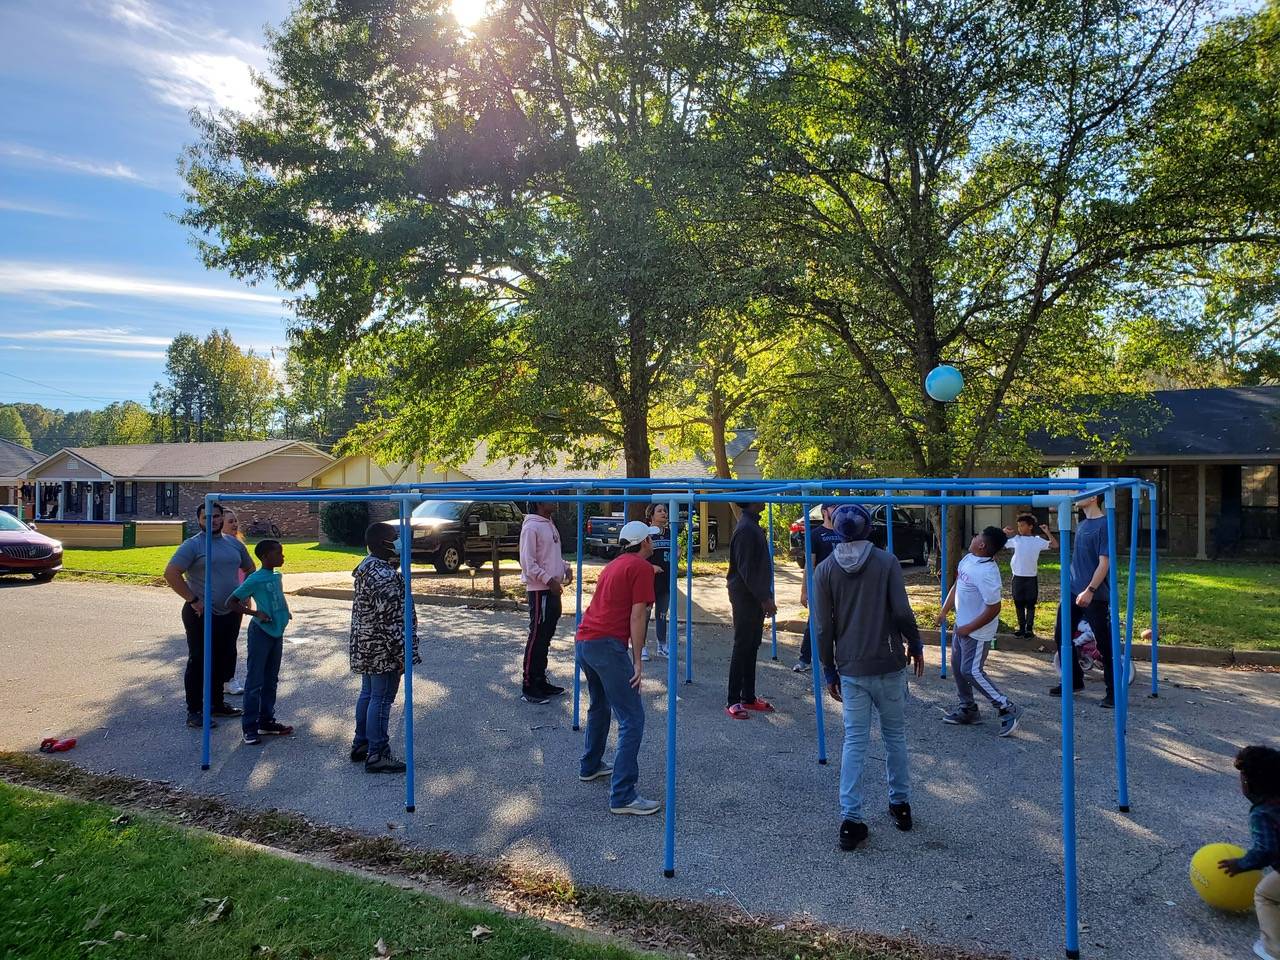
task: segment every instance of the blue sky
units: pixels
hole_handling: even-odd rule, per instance
[[[279,290],[251,287],[203,268],[185,230],[171,218],[182,209],[176,159],[194,135],[187,116],[192,107],[246,108],[250,102],[249,70],[265,68],[264,26],[281,22],[289,11],[286,0],[222,0],[218,3],[162,0],[5,0],[0,6],[0,287],[0,402],[33,402],[66,409],[102,406],[115,400],[147,400],[153,382],[162,376],[164,347],[179,331],[200,334],[226,326],[238,343],[265,352],[284,344],[287,314]]]

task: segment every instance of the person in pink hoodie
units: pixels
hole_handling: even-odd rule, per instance
[[[526,587],[530,621],[522,668],[522,701],[544,705],[553,696],[563,694],[564,688],[548,682],[546,674],[548,651],[561,614],[561,597],[564,586],[572,580],[572,569],[564,559],[560,537],[553,519],[557,505],[553,502],[540,502],[535,505],[535,513],[525,515],[518,544],[522,581]]]

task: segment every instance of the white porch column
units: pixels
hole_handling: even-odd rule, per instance
[[[116,522],[116,483],[112,482],[107,485],[107,494],[109,498],[109,510],[108,519],[112,522]]]
[[[1206,477],[1207,469],[1205,463],[1200,463],[1197,467],[1198,493],[1197,500],[1197,515],[1198,519],[1197,540],[1197,559],[1207,559],[1206,542]]]
[[[66,492],[66,482],[64,481],[59,483],[58,494],[56,519],[60,521],[64,519],[65,512]]]

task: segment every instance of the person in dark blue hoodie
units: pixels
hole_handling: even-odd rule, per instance
[[[871,515],[862,505],[848,504],[837,509],[833,524],[842,541],[815,571],[812,597],[819,656],[829,696],[843,704],[844,734],[840,789],[841,822],[838,845],[845,851],[854,850],[869,834],[863,815],[863,796],[860,783],[869,743],[872,707],[878,712],[888,774],[889,812],[899,830],[911,830],[910,778],[905,729],[908,663],[917,678],[924,674],[923,648],[916,621],[908,599],[898,558],[870,543]]]

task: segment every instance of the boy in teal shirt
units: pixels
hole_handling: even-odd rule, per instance
[[[284,632],[291,616],[283,591],[282,578],[277,569],[284,563],[283,547],[279,541],[267,539],[257,544],[254,551],[262,567],[246,577],[244,581],[231,595],[227,605],[232,611],[250,616],[247,638],[247,660],[242,720],[243,742],[250,745],[260,745],[262,735],[291,735],[294,731],[292,726],[279,723],[275,718],[275,706]],[[251,599],[257,604],[255,609],[245,602]]]

